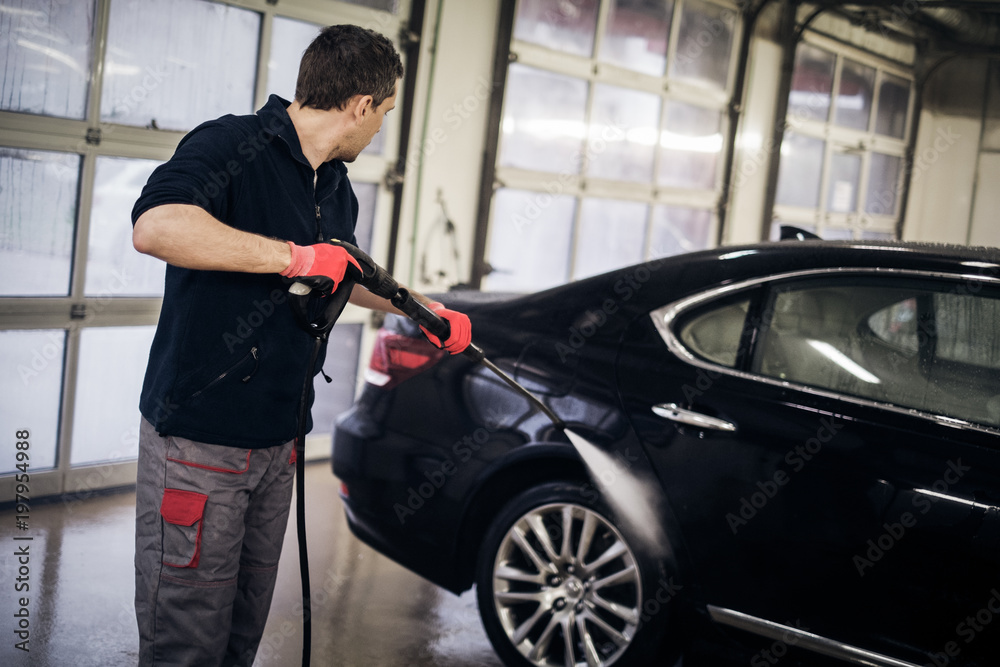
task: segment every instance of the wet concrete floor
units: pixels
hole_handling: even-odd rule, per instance
[[[16,530],[14,510],[0,513],[0,665],[75,666],[111,667],[137,664],[138,637],[133,613],[134,493],[128,492],[68,503],[32,504],[28,531]],[[491,648],[481,626],[472,591],[458,597],[431,584],[370,549],[350,534],[337,492],[339,485],[325,462],[307,466],[307,527],[313,595],[312,664],[319,666],[368,667],[503,667]],[[282,667],[301,664],[301,602],[293,503],[272,607],[255,667]],[[18,597],[28,598],[29,630],[28,654],[15,648]],[[14,591],[20,565],[14,551],[28,544],[29,556],[26,591]],[[15,536],[34,539],[14,541]]]
[[[138,641],[133,609],[134,491],[86,499],[31,504],[28,531],[18,531],[14,509],[0,511],[0,666],[77,667],[112,667],[136,665]],[[339,484],[325,461],[307,466],[307,524],[313,597],[312,664],[318,667],[503,667],[490,645],[481,626],[472,590],[459,597],[434,586],[358,541],[349,531],[338,494]],[[291,667],[301,664],[301,599],[293,502],[274,599],[254,667]],[[733,655],[710,640],[690,650],[673,667],[716,667],[753,664],[751,654]],[[15,649],[20,597],[28,599],[28,653]],[[811,656],[801,662],[788,656],[780,667],[830,667]],[[28,544],[27,574],[22,574],[17,550]],[[14,590],[23,583],[28,589]]]

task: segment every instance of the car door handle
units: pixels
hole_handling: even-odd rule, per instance
[[[656,415],[673,421],[705,429],[717,430],[730,433],[736,431],[736,425],[731,422],[682,408],[673,403],[653,405],[652,410]]]

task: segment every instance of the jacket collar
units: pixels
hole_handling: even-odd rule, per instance
[[[277,95],[271,94],[266,104],[256,113],[265,125],[266,131],[281,138],[287,146],[292,158],[304,165],[312,172],[312,167],[302,150],[299,138],[287,110],[290,102]],[[316,189],[317,193],[317,198],[320,202],[337,189],[342,179],[347,173],[347,166],[340,160],[333,160],[320,165],[316,171],[317,177]]]

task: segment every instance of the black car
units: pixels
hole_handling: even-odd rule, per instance
[[[562,429],[480,364],[434,350],[409,321],[391,317],[380,331],[363,394],[336,425],[333,458],[350,526],[360,538],[416,573],[457,594],[476,584],[481,617],[494,647],[507,665],[661,665],[695,633],[709,632],[718,642],[753,640],[764,647],[750,665],[773,665],[789,651],[864,665],[1000,665],[1000,249],[890,243],[791,241],[716,249],[640,264],[529,296],[452,292],[441,299],[470,316],[475,340],[493,361],[541,399],[575,432],[604,452],[605,463],[588,468]],[[636,508],[607,501],[623,494],[657,519],[645,523],[627,520]]]

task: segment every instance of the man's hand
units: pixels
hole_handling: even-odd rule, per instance
[[[428,307],[440,317],[448,322],[450,326],[450,334],[448,339],[442,344],[438,337],[428,332],[424,327],[419,327],[431,343],[438,347],[446,350],[453,355],[463,352],[471,342],[471,324],[469,319],[465,314],[445,308],[443,304],[436,302],[428,303]]]
[[[291,260],[287,268],[280,272],[280,275],[291,278],[307,276],[316,276],[329,278],[333,283],[330,291],[335,291],[337,287],[343,280],[349,264],[351,264],[361,272],[361,266],[343,247],[324,243],[307,246],[299,246],[288,240],[291,251]]]

